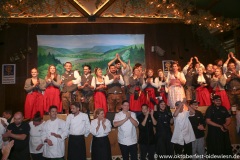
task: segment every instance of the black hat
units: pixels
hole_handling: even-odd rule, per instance
[[[196,100],[192,100],[188,103],[191,105],[197,103],[198,104],[200,103]]]
[[[214,95],[212,99],[213,100],[221,100],[221,97],[218,95]]]

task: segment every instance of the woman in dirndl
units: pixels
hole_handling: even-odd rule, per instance
[[[106,92],[106,88],[107,88],[105,84],[104,77],[102,74],[102,69],[97,67],[94,70],[96,77],[93,77],[92,79],[91,86],[95,87],[94,88],[94,103],[95,109],[102,108],[104,111],[104,115],[105,113],[105,116],[108,111],[107,105]]]
[[[172,67],[172,71],[168,73],[167,79],[168,91],[168,106],[170,106],[170,108],[175,108],[175,103],[178,101],[183,101],[184,98],[186,98],[185,93],[183,86],[186,82],[186,79],[178,63],[179,62],[173,62]]]
[[[49,111],[49,107],[53,105],[58,107],[58,112],[62,112],[62,105],[60,97],[60,88],[61,80],[60,76],[57,72],[56,67],[54,65],[50,65],[48,68],[48,70],[47,74],[45,78],[46,84],[46,89],[44,95],[44,112],[48,112]]]
[[[38,111],[39,111],[41,115],[43,115],[43,111],[44,101],[43,93],[45,89],[46,84],[44,80],[39,78],[38,77],[38,71],[36,68],[32,68],[34,69],[31,69],[31,78],[26,79],[24,88],[27,93],[24,109],[24,118],[29,119],[33,118],[35,113]]]
[[[146,103],[149,107],[149,109],[157,111],[155,110],[157,110],[155,106],[156,105],[158,101],[156,99],[156,94],[158,86],[158,85],[155,81],[155,77],[153,76],[154,72],[152,69],[148,69],[147,72],[147,77],[145,79],[144,83],[142,87],[144,89],[146,98]]]
[[[159,96],[160,100],[164,100],[164,101],[167,105],[167,89],[166,78],[163,71],[161,70],[163,69],[159,69],[158,72],[158,77],[155,78],[155,82],[158,84],[158,88],[157,92],[158,90],[157,94],[159,94],[156,96]]]
[[[141,112],[141,107],[145,102],[145,97],[144,93],[142,89],[142,86],[144,82],[143,77],[142,78],[141,73],[138,67],[134,67],[133,70],[133,74],[129,79],[129,84],[130,102],[130,106],[129,106],[131,111],[136,112]]]
[[[210,86],[210,80],[206,75],[204,72],[204,71],[203,67],[199,67],[198,70],[198,74],[194,75],[193,78],[192,85],[195,87],[196,91],[196,99],[199,103],[199,106],[210,106],[211,104],[211,96],[209,90],[208,91],[208,86]]]
[[[215,95],[219,95],[221,97],[222,105],[223,106],[228,110],[232,109],[231,108],[231,106],[226,92],[224,87],[226,84],[226,78],[222,74],[222,70],[221,68],[217,68],[215,71],[213,76],[211,80],[211,86],[213,89],[213,94]]]

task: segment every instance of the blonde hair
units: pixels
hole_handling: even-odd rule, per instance
[[[94,113],[94,119],[98,118],[97,117],[100,113],[101,112],[103,111],[104,112],[103,108],[99,108],[95,110]]]

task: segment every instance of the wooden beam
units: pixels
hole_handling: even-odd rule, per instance
[[[96,18],[97,17],[101,17],[99,16],[112,5],[116,0],[109,0],[102,8],[95,13]]]
[[[57,24],[80,23],[142,23],[149,24],[168,23],[182,23],[184,22],[180,19],[162,18],[139,18],[121,17],[115,18],[117,17],[100,17],[95,19],[97,20],[93,22],[89,22],[88,17],[59,17],[55,18],[51,17],[52,18],[9,18],[8,24],[9,23],[16,23],[35,24]]]
[[[69,0],[67,1],[73,5],[73,7],[74,7],[85,17],[89,17],[90,16],[88,12],[87,12],[73,0]]]
[[[205,8],[206,10],[210,10],[220,2],[220,0],[212,0]]]

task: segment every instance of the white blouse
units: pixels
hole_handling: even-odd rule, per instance
[[[100,126],[97,132],[96,129],[98,125],[98,119],[95,119],[91,121],[91,125],[90,130],[91,134],[96,137],[104,137],[108,135],[111,130],[111,126],[112,128],[110,121],[107,119],[106,118],[105,125],[106,126],[105,131],[102,124],[102,121],[100,121]]]
[[[91,86],[95,87],[93,88],[96,89],[96,85],[99,84],[105,84],[104,79],[106,77],[102,76],[102,82],[99,82],[97,78],[95,77],[92,78]]]
[[[203,75],[199,75],[197,81],[199,83],[206,83],[206,81]]]
[[[152,81],[150,83],[153,87],[158,88],[158,82],[154,81],[153,83],[153,79],[152,77],[150,81]],[[143,81],[146,83],[143,83],[142,88],[145,89],[146,88],[148,84],[147,85],[146,81]]]

